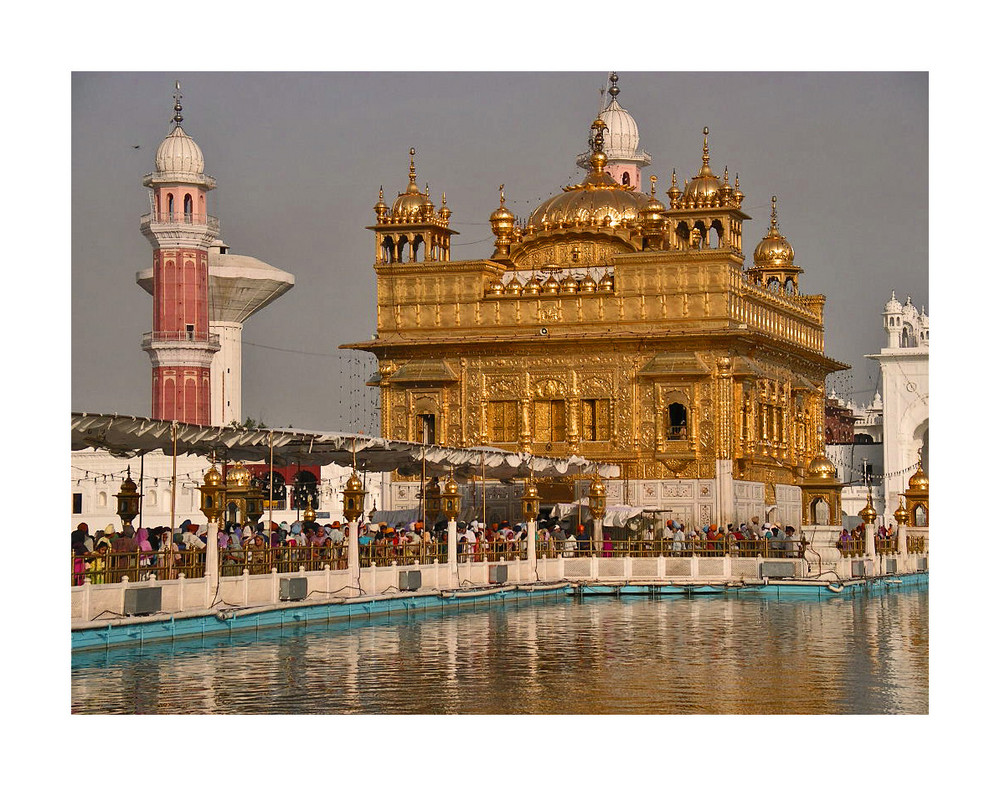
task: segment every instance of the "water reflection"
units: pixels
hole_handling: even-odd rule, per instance
[[[437,611],[371,622],[341,623],[247,634],[224,639],[75,655],[72,667],[72,710],[79,713],[356,713],[619,714],[924,713],[928,711],[928,594],[925,588],[822,601],[711,596],[580,600],[562,598],[470,610]]]

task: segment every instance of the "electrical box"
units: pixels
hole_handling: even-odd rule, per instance
[[[897,560],[894,558],[887,558],[885,561],[885,570],[886,574],[897,574]]]
[[[420,570],[407,570],[405,571],[399,571],[399,577],[398,586],[401,591],[414,591],[421,588],[422,574]]]
[[[162,586],[149,587],[129,588],[125,590],[124,605],[124,614],[130,616],[158,613],[161,609]]]
[[[308,583],[306,578],[302,577],[296,577],[292,578],[280,578],[279,597],[281,601],[300,601],[306,598],[308,591]]]
[[[786,561],[766,561],[761,563],[760,568],[760,578],[795,578],[795,563]]]
[[[863,577],[871,577],[874,573],[874,565],[872,560],[867,559],[863,560],[852,560],[852,578]]]
[[[504,564],[505,565],[493,565],[489,567],[489,583],[494,584],[503,584],[508,582],[508,566]]]

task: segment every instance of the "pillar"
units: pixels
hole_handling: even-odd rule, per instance
[[[447,548],[449,569],[448,574],[449,578],[448,583],[450,588],[457,588],[459,585],[458,564],[457,559],[457,522],[453,515],[448,519],[447,540]]]
[[[206,550],[205,575],[210,607],[211,601],[215,598],[219,583],[219,555],[218,540],[219,522],[214,516],[208,519]]]
[[[360,572],[359,535],[360,519],[356,521],[346,522],[348,530],[348,571],[350,576],[352,588],[356,588],[360,595]]]
[[[537,576],[537,553],[536,549],[537,529],[537,521],[534,517],[526,521],[527,527],[527,555],[529,571],[533,577]]]

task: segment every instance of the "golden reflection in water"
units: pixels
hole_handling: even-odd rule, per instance
[[[557,599],[425,612],[375,621],[316,625],[214,640],[74,656],[71,707],[78,713],[228,713],[743,714],[926,713],[928,709],[928,591],[899,590],[855,598],[834,598],[825,601],[701,596],[697,597]]]

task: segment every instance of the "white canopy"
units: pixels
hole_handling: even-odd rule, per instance
[[[624,505],[607,506],[602,526],[607,527],[621,527],[628,526],[633,529],[637,528],[634,523],[627,523],[644,512],[644,508]],[[585,497],[580,500],[569,503],[561,503],[553,506],[552,515],[560,519],[569,519],[577,516],[577,512],[581,505],[589,507],[589,498]]]
[[[446,476],[452,471],[457,478],[482,477],[504,481],[533,476],[542,478],[598,474],[605,478],[618,478],[621,469],[616,465],[589,461],[581,457],[553,458],[505,451],[489,447],[456,448],[390,440],[363,434],[305,431],[282,429],[201,426],[134,416],[73,413],[71,421],[71,449],[76,450],[90,448],[104,449],[117,456],[127,458],[158,450],[170,456],[174,453],[212,456],[225,461],[273,461],[274,465],[310,464],[317,465],[336,464],[374,472],[395,470],[405,475],[420,475],[423,468],[428,475]]]

